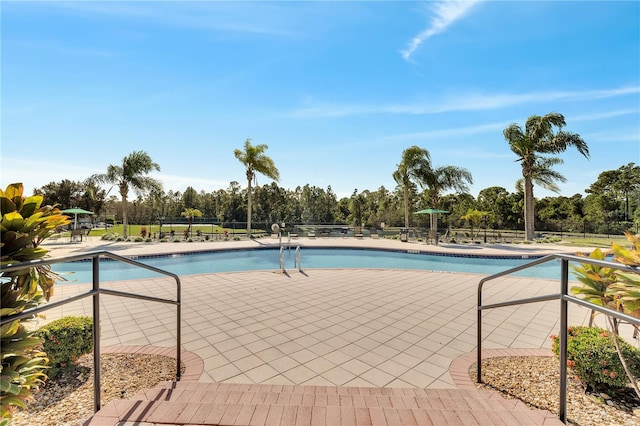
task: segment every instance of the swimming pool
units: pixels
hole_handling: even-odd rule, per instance
[[[485,257],[462,255],[428,253],[411,250],[354,249],[344,248],[301,248],[302,270],[316,268],[358,268],[411,269],[448,272],[464,272],[490,275],[529,262],[539,256],[520,257],[497,256]],[[279,270],[279,249],[269,248],[255,248],[257,249],[223,250],[179,254],[148,256],[139,256],[135,260],[180,275],[257,270]],[[156,273],[115,261],[103,260],[100,264],[100,281],[108,281],[156,277]],[[91,262],[73,262],[53,265],[53,270],[62,274],[71,283],[91,282]],[[544,264],[520,272],[515,275],[539,278],[559,278],[561,264],[557,261]],[[285,266],[286,270],[294,270],[294,257],[295,249],[284,249]]]

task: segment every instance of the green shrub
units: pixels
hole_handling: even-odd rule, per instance
[[[144,238],[140,236],[138,236],[134,238],[133,241],[136,242],[143,242],[144,240]]]
[[[112,233],[105,233],[102,237],[101,239],[104,240],[110,241],[114,241],[120,236],[116,233],[110,232]]]
[[[47,373],[50,378],[54,378],[62,371],[73,366],[79,357],[84,354],[93,352],[93,322],[91,317],[81,317],[69,316],[54,321],[40,328],[36,333],[37,336],[43,339],[43,351],[48,355],[50,368]]]
[[[601,328],[593,327],[578,326],[568,328],[567,355],[567,363],[573,370],[581,381],[593,390],[615,391],[617,389],[625,387],[629,382],[616,350],[614,342],[610,332]],[[640,377],[640,351],[623,340],[619,338],[622,353],[634,377]],[[554,353],[559,356],[559,347],[560,339],[556,336],[552,336]]]

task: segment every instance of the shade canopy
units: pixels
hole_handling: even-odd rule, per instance
[[[415,212],[414,214],[430,214],[430,230],[429,232],[430,238],[434,238],[436,246],[438,243],[438,236],[437,232],[438,224],[438,214],[445,214],[450,212],[438,209],[428,208]]]
[[[442,214],[449,213],[449,211],[442,210],[429,208],[428,209],[424,209],[414,213],[415,214]]]
[[[77,229],[77,215],[80,214],[94,214],[93,212],[85,210],[81,208],[72,208],[63,210],[60,212],[67,214],[73,214],[74,216],[74,229]]]
[[[70,214],[94,214],[94,212],[88,211],[81,208],[71,208],[69,209],[64,210],[60,211],[63,213]]]

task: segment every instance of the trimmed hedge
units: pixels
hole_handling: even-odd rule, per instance
[[[35,334],[43,340],[43,350],[49,359],[49,368],[46,374],[51,378],[56,377],[61,371],[71,368],[80,356],[93,352],[93,322],[92,318],[84,316],[80,317],[72,316],[68,316],[54,321],[42,327]]]

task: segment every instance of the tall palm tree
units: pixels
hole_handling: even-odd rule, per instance
[[[575,147],[585,158],[589,159],[589,150],[587,144],[579,135],[561,130],[566,124],[563,115],[558,113],[550,113],[544,116],[531,116],[527,119],[524,130],[514,122],[504,130],[503,134],[511,149],[518,157],[517,161],[521,163],[524,185],[524,206],[525,240],[532,240],[535,236],[534,220],[535,216],[534,205],[533,182],[541,183],[543,186],[551,184],[550,188],[553,189],[555,180],[564,181],[564,177],[559,173],[553,170],[552,166],[560,163],[563,161],[555,157],[544,157],[539,154],[555,154],[563,152],[569,147]],[[558,129],[554,133],[554,128]]]
[[[146,175],[155,170],[160,171],[159,165],[153,161],[145,151],[135,151],[123,158],[121,165],[109,165],[105,174],[96,174],[89,178],[96,182],[104,184],[111,184],[118,187],[122,202],[123,218],[123,227],[124,225],[123,237],[127,239],[127,198],[130,187],[136,194],[141,195],[149,190],[161,188],[161,182]]]
[[[247,139],[244,144],[244,150],[234,149],[234,155],[246,168],[246,175],[248,183],[247,198],[247,236],[251,237],[252,196],[252,182],[255,178],[257,173],[263,174],[277,182],[279,181],[279,172],[272,159],[263,153],[269,147],[265,144],[261,144],[254,146],[251,143],[251,139]]]
[[[393,177],[397,184],[402,188],[403,192],[405,220],[405,228],[409,228],[409,190],[415,187],[415,182],[422,184],[423,177],[431,171],[431,164],[430,155],[427,150],[414,145],[404,150],[402,154],[401,161],[397,166],[397,170],[393,173]]]

